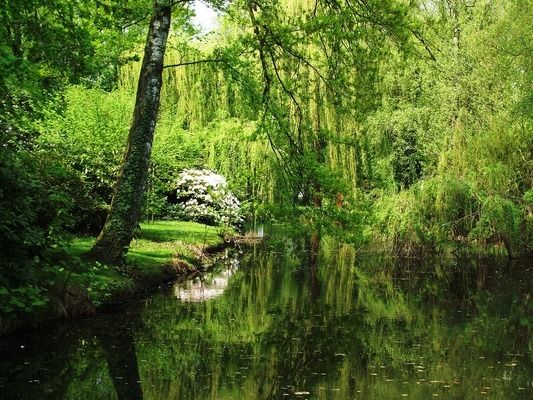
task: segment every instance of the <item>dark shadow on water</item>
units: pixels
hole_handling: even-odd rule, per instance
[[[108,365],[109,371],[117,396],[118,400],[143,400],[143,395],[138,368],[138,364],[133,333],[133,323],[121,325],[117,330],[99,330],[97,336],[103,350]]]

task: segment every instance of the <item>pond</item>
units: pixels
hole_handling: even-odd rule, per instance
[[[530,293],[532,267],[526,262],[459,260],[402,261],[356,254],[351,248],[326,240],[312,246],[304,241],[285,240],[268,247],[261,245],[231,252],[208,274],[191,281],[174,284],[143,300],[138,300],[110,313],[83,319],[51,324],[37,331],[20,333],[0,339],[0,398],[15,399],[381,399],[427,399],[438,397],[449,399],[533,399],[533,372]]]

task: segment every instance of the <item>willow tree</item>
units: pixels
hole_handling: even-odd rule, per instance
[[[133,116],[121,169],[116,183],[110,209],[104,226],[89,254],[89,258],[108,264],[118,265],[124,263],[124,256],[132,239],[134,230],[139,221],[145,186],[147,179],[154,132],[159,108],[164,56],[170,27],[172,6],[179,2],[168,0],[154,0],[153,12],[146,40],[143,62],[141,67]]]
[[[358,188],[360,148],[362,142],[361,123],[378,105],[377,76],[379,63],[408,42],[410,5],[392,0],[365,2],[342,0],[266,0],[247,2],[252,44],[263,86],[262,101],[263,116],[261,124],[288,175],[289,186],[294,202],[310,207],[336,210],[342,203],[344,195],[355,195]]]

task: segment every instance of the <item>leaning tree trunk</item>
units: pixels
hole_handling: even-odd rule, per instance
[[[144,191],[147,179],[151,151],[155,126],[159,108],[164,56],[170,26],[171,12],[170,2],[161,0],[154,0],[154,9],[146,41],[144,56],[139,78],[135,106],[125,152],[119,176],[117,180],[111,205],[105,224],[95,244],[89,253],[89,258],[108,264],[119,265],[123,264],[125,255],[132,239],[134,231],[139,221]]]

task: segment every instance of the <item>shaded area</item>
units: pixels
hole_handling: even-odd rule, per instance
[[[110,375],[119,400],[139,400],[143,398],[141,383],[138,370],[138,365],[133,334],[133,327],[126,325],[117,330],[99,332],[98,338],[103,350],[108,366]]]

